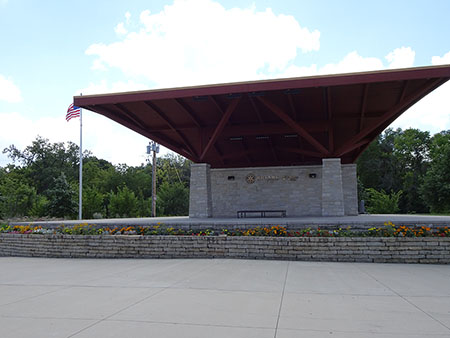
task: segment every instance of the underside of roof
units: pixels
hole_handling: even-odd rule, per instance
[[[382,71],[260,81],[121,93],[81,96],[74,97],[74,104],[105,116],[153,140],[195,162],[209,163],[213,168],[304,165],[309,164],[320,164],[322,158],[340,157],[343,163],[353,163],[375,137],[413,104],[450,79],[450,65]]]

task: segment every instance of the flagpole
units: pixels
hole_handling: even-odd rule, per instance
[[[81,220],[82,218],[82,170],[83,164],[82,145],[82,110],[80,107],[80,138],[79,157],[79,214],[78,219]],[[80,96],[82,95],[80,92]]]

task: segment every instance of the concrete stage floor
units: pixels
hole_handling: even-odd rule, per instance
[[[396,337],[435,338],[450,337],[450,265],[415,265],[360,263],[339,263],[200,259],[180,260],[107,260],[19,258],[0,257],[0,338],[67,338],[132,337],[241,338],[292,338],[296,337],[319,338],[325,337],[348,338],[392,338]]]
[[[231,228],[278,225],[285,226],[292,229],[310,227],[314,228],[319,227],[326,228],[345,227],[349,226],[355,229],[364,229],[376,226],[383,226],[385,222],[390,221],[396,225],[403,225],[450,226],[450,216],[399,215],[369,215],[365,214],[356,216],[326,217],[268,218],[210,218],[204,219],[194,218],[190,218],[186,216],[178,217],[133,218],[101,219],[86,220],[50,221],[31,222],[35,225],[40,225],[48,227],[55,227],[62,224],[67,225],[71,225],[83,223],[94,224],[101,226],[145,226],[158,225],[189,229],[206,228]],[[13,222],[10,224],[30,224],[30,222]]]

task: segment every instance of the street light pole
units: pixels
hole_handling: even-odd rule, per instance
[[[152,174],[152,216],[155,217],[156,217],[156,151],[153,151],[153,155]]]
[[[148,146],[147,147],[147,153],[149,156],[152,152],[152,217],[156,217],[156,155],[159,151],[159,146],[156,142],[152,141],[150,141]]]

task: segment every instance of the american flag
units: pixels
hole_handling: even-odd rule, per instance
[[[66,116],[66,121],[68,121],[73,118],[78,117],[79,117],[81,112],[81,108],[72,104],[68,108]]]

